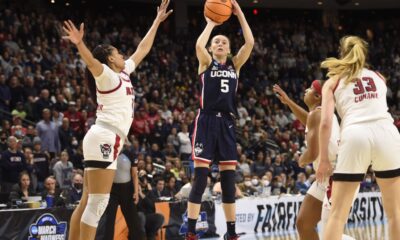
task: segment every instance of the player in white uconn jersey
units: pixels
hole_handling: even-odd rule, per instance
[[[332,169],[328,156],[328,144],[332,122],[332,116],[335,106],[342,120],[337,164],[333,176],[333,186],[331,200],[332,204],[331,211],[324,233],[323,239],[335,240],[340,239],[346,223],[355,191],[370,165],[374,171],[382,194],[383,205],[389,226],[389,239],[400,239],[400,141],[400,134],[394,125],[393,120],[387,110],[386,94],[387,90],[386,81],[381,75],[366,68],[366,60],[368,53],[368,43],[356,36],[343,37],[340,43],[340,59],[330,58],[322,62],[321,66],[328,69],[328,75],[329,79],[323,88],[322,114],[320,128],[320,153],[319,157],[320,164],[317,171],[317,180],[321,181],[330,176]]]
[[[91,74],[88,83],[91,93],[97,101],[96,123],[90,129],[84,137],[83,146],[85,169],[83,194],[79,205],[75,210],[71,218],[69,239],[74,240],[95,240],[96,229],[101,216],[104,212],[108,202],[116,167],[116,159],[123,145],[130,128],[133,119],[134,91],[129,76],[149,52],[153,44],[158,27],[173,11],[167,11],[169,0],[163,0],[157,11],[157,15],[150,29],[138,46],[137,50],[125,62],[122,56],[115,47],[106,44],[97,46],[91,53],[83,41],[84,29],[83,22],[78,30],[70,20],[64,22],[63,28],[67,35],[63,37],[74,43]],[[135,196],[139,192],[135,188]]]

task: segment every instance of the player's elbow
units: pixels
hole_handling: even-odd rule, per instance
[[[321,119],[320,125],[320,129],[324,130],[325,129],[330,129],[332,124],[332,122],[327,119]]]
[[[254,37],[250,37],[247,39],[246,40],[245,44],[249,47],[253,48],[253,47],[255,43]]]
[[[312,161],[316,160],[318,156],[319,152],[318,149],[312,149],[309,153],[309,157],[311,160]]]
[[[197,41],[195,47],[196,47],[196,51],[201,51],[205,48],[204,47],[201,43]]]

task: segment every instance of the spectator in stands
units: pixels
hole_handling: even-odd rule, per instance
[[[244,176],[244,180],[240,185],[239,183],[239,188],[245,197],[246,196],[250,196],[254,195],[255,192],[257,192],[257,190],[252,184],[252,180],[251,176],[247,175]]]
[[[64,115],[63,113],[58,111],[57,109],[53,108],[52,111],[52,121],[56,124],[57,130],[62,124],[62,120],[63,122]]]
[[[60,189],[56,187],[56,179],[53,177],[55,176],[50,176],[46,178],[44,182],[44,189],[41,193],[42,199],[45,200],[47,196],[48,197],[52,197],[53,199],[53,206],[62,206],[65,204],[64,199],[59,195],[61,195],[61,191]]]
[[[271,168],[271,163],[266,161],[267,159],[263,151],[259,151],[257,154],[257,158],[256,159],[251,166],[251,173],[258,176],[261,176],[265,174],[265,172]]]
[[[34,192],[37,192],[38,180],[37,175],[38,169],[36,165],[34,163],[34,156],[31,148],[27,147],[26,147],[24,148],[23,149],[23,154],[24,154],[27,165],[30,171],[29,173],[30,177],[31,185]]]
[[[277,176],[275,176],[272,181],[272,187],[271,192],[272,190],[272,195],[278,195],[283,194],[287,192],[287,190],[284,184],[282,177],[279,175]]]
[[[6,83],[6,78],[4,74],[0,73],[0,116],[3,120],[5,118],[1,116],[6,116],[2,111],[8,112],[9,110],[10,112],[10,106],[11,94],[9,86]]]
[[[376,191],[378,188],[375,178],[375,176],[370,173],[367,173],[363,182],[361,182],[360,188],[360,192],[369,192]]]
[[[160,164],[165,164],[165,156],[162,151],[160,151],[159,145],[157,143],[153,143],[151,146],[150,155],[155,163]]]
[[[55,177],[57,181],[57,183],[60,188],[61,189],[65,189],[70,187],[72,182],[73,170],[73,164],[69,161],[69,157],[68,152],[64,150],[64,151],[61,152],[60,160],[56,162],[56,163],[53,168],[53,172]]]
[[[19,182],[19,174],[23,171],[27,171],[28,168],[25,157],[23,153],[16,148],[18,148],[17,143],[18,140],[14,136],[10,136],[7,141],[8,145],[8,149],[2,152],[0,162],[1,182],[2,186],[0,191],[6,192],[10,192],[12,186]]]
[[[76,204],[81,200],[83,189],[83,178],[81,174],[77,173],[73,175],[72,181],[72,185],[68,190],[66,195],[68,196],[67,198],[67,202],[71,204]]]
[[[146,138],[150,132],[150,130],[148,120],[148,116],[144,108],[140,108],[136,113],[135,111],[135,116],[132,125],[132,131],[136,138],[137,137],[139,140],[139,142],[143,142],[144,138]]]
[[[6,150],[8,146],[7,141],[7,135],[5,131],[0,131],[0,152],[2,152]],[[1,156],[0,159],[1,161]]]
[[[72,137],[75,135],[70,127],[69,119],[66,117],[65,116],[62,120],[62,125],[58,127],[58,134],[60,141],[60,145],[61,149],[70,149],[71,147]]]
[[[43,109],[42,114],[43,120],[39,121],[36,126],[37,133],[41,140],[41,148],[45,151],[49,152],[50,156],[53,157],[60,152],[60,145],[58,133],[58,129],[56,125],[52,120],[51,122],[51,114],[50,109],[47,108]]]
[[[10,201],[17,199],[27,200],[27,198],[34,195],[35,194],[30,184],[30,177],[28,172],[24,171],[23,171],[19,173],[18,182],[19,183],[14,184],[11,190],[9,198]]]
[[[287,168],[283,165],[282,161],[282,157],[281,154],[277,154],[275,158],[275,160],[271,167],[273,171],[273,175],[276,176],[280,175],[282,173],[286,172]]]
[[[46,89],[42,89],[40,94],[40,98],[35,102],[34,118],[35,120],[39,120],[40,118],[40,114],[44,112],[45,109],[47,109],[50,111],[51,108],[52,110],[53,104],[50,99],[50,94],[48,90]],[[42,116],[44,119],[43,113]],[[50,120],[50,115],[49,118]]]
[[[250,162],[247,158],[247,157],[244,153],[240,155],[239,156],[239,162],[238,166],[240,171],[241,171],[243,175],[250,175],[251,173],[250,166],[249,162]]]
[[[50,159],[49,154],[41,150],[41,141],[39,137],[35,137],[33,141],[33,158],[34,166],[35,164],[37,170],[36,174],[37,178],[37,190],[41,192],[44,187],[44,182],[46,178],[50,175]]]
[[[150,192],[152,191],[152,187],[149,180],[147,172],[145,170],[141,170],[140,172],[139,170],[139,184],[141,187],[141,191],[146,195]]]
[[[81,139],[83,138],[84,131],[83,127],[85,124],[84,120],[82,116],[81,112],[77,111],[76,101],[70,101],[68,105],[68,109],[65,113],[64,111],[64,117],[68,119],[72,132],[73,130],[74,135]]]
[[[21,119],[25,119],[27,115],[27,112],[25,110],[22,102],[17,102],[16,104],[16,108],[12,110],[11,114],[12,114],[13,117],[19,117]]]
[[[65,99],[64,95],[62,93],[58,93],[56,99],[56,104],[55,102],[54,107],[57,111],[61,112],[65,112],[68,108],[68,105],[66,100]]]
[[[163,197],[167,196],[168,194],[165,190],[165,181],[163,178],[159,177],[160,178],[156,178],[154,182],[155,184],[155,188],[154,188],[149,192],[148,196],[151,200],[156,201],[160,198]]]
[[[23,96],[23,89],[22,85],[20,81],[17,76],[12,76],[9,81],[9,87],[11,95],[10,104],[10,109],[14,109],[16,106],[17,102],[22,102],[24,101]]]
[[[181,133],[180,131],[177,135],[179,140],[180,146],[179,151],[180,155],[180,159],[183,161],[188,161],[191,154],[192,150],[191,142],[189,136],[188,127],[186,124],[182,124],[181,127]]]
[[[176,184],[176,180],[175,176],[172,175],[167,178],[166,179],[166,185],[164,190],[165,192],[165,196],[168,197],[174,198],[177,193]]]
[[[24,147],[28,147],[33,148],[33,141],[36,134],[35,129],[36,128],[32,125],[30,123],[26,129],[26,133],[23,137],[21,141],[22,141],[22,146]]]
[[[302,193],[300,194],[305,195],[307,192],[310,186],[310,185],[307,184],[306,179],[306,175],[302,172],[297,175],[297,179],[295,187],[296,187],[295,192]]]
[[[179,153],[179,149],[180,143],[177,131],[177,128],[172,128],[170,133],[167,138],[167,144],[172,144],[177,152]],[[181,160],[183,160],[182,158]]]
[[[167,143],[166,147],[163,152],[164,157],[165,155],[165,159],[167,162],[171,162],[175,164],[180,160],[178,157],[178,155],[172,143]]]

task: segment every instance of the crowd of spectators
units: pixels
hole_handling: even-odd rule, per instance
[[[64,198],[67,191],[74,203],[82,187],[82,171],[83,167],[82,140],[85,133],[95,121],[96,106],[91,98],[86,85],[85,65],[73,45],[61,40],[60,21],[72,16],[73,21],[85,20],[85,42],[92,48],[99,43],[111,43],[128,56],[134,51],[154,16],[154,6],[145,6],[141,10],[150,16],[133,14],[125,8],[118,8],[118,14],[110,14],[115,8],[97,9],[80,16],[71,9],[61,12],[46,7],[38,11],[25,11],[11,7],[0,10],[0,150],[1,192],[9,192],[16,184],[25,194],[32,194],[25,189],[27,180],[32,193],[56,192]],[[319,63],[328,56],[336,56],[339,38],[347,33],[358,34],[367,39],[370,45],[370,65],[389,79],[387,97],[395,123],[400,129],[400,50],[399,35],[400,19],[396,14],[386,13],[386,20],[356,16],[347,19],[347,12],[339,13],[337,25],[322,24],[322,13],[318,11],[297,11],[271,10],[256,16],[247,13],[256,41],[254,49],[249,61],[242,69],[237,94],[238,109],[237,124],[237,149],[239,160],[236,182],[238,186],[237,196],[280,194],[284,193],[304,194],[315,179],[312,165],[301,169],[298,165],[299,156],[304,148],[304,127],[274,95],[272,85],[278,83],[296,103],[302,104],[302,95],[312,80],[325,78],[319,67]],[[190,183],[190,128],[199,104],[198,78],[194,44],[205,22],[200,8],[196,8],[188,21],[190,33],[176,32],[172,20],[160,26],[152,51],[131,77],[136,95],[135,115],[129,137],[131,143],[130,150],[137,159],[142,190],[152,198],[184,196]],[[231,19],[217,30],[230,37],[232,50],[236,51],[243,41],[237,20]],[[373,173],[369,172],[361,188],[363,192],[377,189]],[[219,181],[218,173],[213,166],[210,171],[210,192],[214,191],[211,185]]]

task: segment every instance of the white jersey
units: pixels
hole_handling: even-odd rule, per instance
[[[379,74],[373,71],[364,68],[360,73],[355,82],[351,82],[346,85],[344,79],[339,80],[336,90],[334,91],[334,95],[336,102],[336,108],[340,117],[342,118],[341,128],[354,124],[375,121],[383,119],[393,120],[390,114],[389,115],[386,99],[387,87],[385,82]]]
[[[332,124],[331,135],[329,140],[328,151],[328,157],[333,167],[336,162],[337,155],[338,151],[338,147],[340,138],[340,128],[338,120],[335,114],[333,115]],[[317,161],[314,161],[313,163],[313,167],[316,171],[318,167],[318,165]],[[307,135],[308,129],[306,126],[305,132]],[[319,109],[321,108],[319,107],[318,107]]]
[[[135,70],[135,64],[131,59],[125,60],[125,68],[121,73],[117,73],[110,69],[107,65],[103,64],[103,71],[101,75],[95,78],[97,91],[97,101],[98,105],[96,115],[97,116],[96,123],[99,121],[106,123],[116,128],[126,135],[120,137],[126,137],[128,133],[132,123],[134,111],[134,91],[129,75]]]

